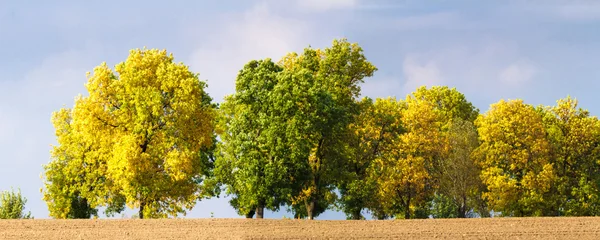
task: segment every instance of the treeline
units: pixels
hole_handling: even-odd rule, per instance
[[[88,74],[87,96],[77,96],[74,108],[58,110],[52,117],[58,143],[51,152],[52,161],[45,166],[44,200],[48,203],[51,216],[57,218],[89,218],[98,214],[98,207],[106,207],[106,215],[122,212],[125,207],[138,208],[140,219],[176,216],[190,210],[198,200],[225,194],[231,196],[231,205],[241,216],[262,218],[265,209],[278,211],[285,207],[297,218],[313,219],[328,209],[341,210],[351,219],[362,219],[366,210],[376,219],[399,218],[489,217],[491,212],[505,216],[587,216],[600,215],[600,122],[570,97],[557,101],[557,106],[531,106],[520,100],[499,101],[482,114],[457,89],[440,86],[419,88],[405,98],[360,98],[360,84],[378,69],[367,60],[359,46],[344,40],[336,40],[326,49],[307,48],[301,53],[290,53],[277,62],[267,59],[250,61],[237,74],[235,92],[217,106],[205,91],[206,84],[165,51],[143,49],[132,50],[126,61],[117,65],[113,71],[104,63]]]

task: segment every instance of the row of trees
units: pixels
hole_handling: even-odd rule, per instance
[[[531,106],[520,100],[499,101],[483,115],[458,90],[445,87],[419,88],[405,98],[360,99],[360,84],[377,70],[365,57],[360,47],[345,40],[336,40],[331,47],[324,49],[307,48],[301,54],[290,53],[276,63],[269,59],[249,61],[238,74],[235,94],[229,95],[219,107],[204,91],[206,85],[182,63],[175,63],[172,55],[160,50],[133,50],[126,61],[117,65],[114,71],[102,63],[87,79],[88,96],[78,96],[73,109],[62,109],[52,114],[58,143],[51,152],[52,161],[46,165],[44,197],[48,204],[51,216],[58,218],[87,218],[98,214],[97,207],[104,206],[108,215],[120,212],[127,206],[138,209],[140,218],[177,216],[192,208],[199,199],[220,195],[223,191],[232,197],[231,204],[242,216],[262,218],[265,209],[276,211],[285,206],[298,218],[312,219],[328,209],[339,209],[346,213],[349,219],[362,219],[365,209],[378,219],[394,218],[459,217],[489,216],[491,210],[506,216],[576,216],[600,214],[600,122],[570,98],[559,100],[555,107]]]

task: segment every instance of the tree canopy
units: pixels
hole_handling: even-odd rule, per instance
[[[259,61],[251,61],[240,72],[236,81],[236,93],[228,97],[221,106],[222,121],[221,125],[225,129],[220,136],[221,142],[219,146],[220,153],[217,159],[215,173],[220,182],[226,184],[228,194],[232,195],[231,205],[242,215],[252,216],[255,212],[258,218],[262,218],[264,208],[276,211],[287,200],[287,196],[291,194],[290,189],[287,185],[289,180],[288,167],[284,151],[282,152],[280,136],[281,132],[274,123],[278,120],[274,115],[275,110],[273,108],[275,99],[272,93],[278,81],[278,75],[283,69],[268,59]]]
[[[500,100],[482,114],[458,89],[445,86],[421,86],[404,98],[388,97],[375,99],[362,95],[360,86],[378,71],[358,44],[340,38],[324,49],[308,47],[299,53],[288,53],[278,61],[267,59],[249,60],[236,75],[234,92],[217,105],[206,91],[207,85],[183,63],[177,63],[166,50],[144,49],[131,50],[127,59],[111,69],[106,63],[99,64],[87,77],[87,95],[77,95],[73,108],[61,108],[52,114],[57,144],[52,147],[49,164],[44,165],[43,197],[53,218],[90,218],[99,216],[98,209],[105,208],[104,215],[115,215],[127,207],[139,209],[139,218],[178,217],[194,207],[198,200],[226,193],[239,216],[263,218],[265,209],[275,211],[285,208],[297,218],[313,219],[329,209],[344,211],[348,219],[364,219],[367,211],[376,219],[405,218],[488,217],[492,211],[505,216],[600,216],[600,121],[571,97],[558,100],[555,106],[532,106],[520,99]],[[21,212],[26,199],[13,194],[4,196],[11,216],[28,217]]]
[[[210,149],[213,144],[215,111],[211,99],[204,90],[206,84],[198,79],[198,74],[192,73],[183,63],[175,63],[173,57],[163,50],[149,49],[137,49],[131,51],[126,61],[117,64],[114,71],[104,63],[99,66],[90,74],[86,85],[89,95],[78,97],[72,110],[64,109],[53,115],[59,144],[52,151],[53,161],[48,165],[46,174],[47,184],[46,198],[55,217],[67,217],[72,210],[69,204],[81,197],[92,207],[105,206],[117,212],[123,209],[123,204],[140,209],[139,218],[173,216],[192,208],[202,193],[200,186],[212,164],[209,160],[205,151]]]
[[[20,189],[16,193],[13,189],[9,191],[0,191],[0,219],[27,219],[32,218],[30,212],[25,212],[25,204],[27,203],[27,199],[21,195]]]
[[[550,147],[543,124],[541,116],[535,111],[534,107],[520,100],[502,101],[492,105],[490,110],[485,114],[480,116],[476,121],[481,142],[475,153],[482,168],[481,177],[488,190],[482,194],[494,210],[500,211],[503,215],[514,216],[540,216],[550,214],[552,193],[551,189],[555,187],[556,173],[554,165],[550,158]]]

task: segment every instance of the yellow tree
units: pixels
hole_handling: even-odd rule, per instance
[[[117,64],[114,71],[104,63],[97,67],[89,77],[86,86],[90,96],[78,97],[73,112],[73,122],[82,124],[81,139],[90,145],[95,154],[89,158],[99,162],[102,168],[106,167],[106,175],[124,197],[128,207],[139,207],[139,218],[175,216],[192,208],[201,194],[201,184],[212,164],[208,157],[208,152],[214,145],[214,123],[215,111],[211,99],[204,90],[206,84],[198,79],[198,75],[190,71],[184,64],[174,62],[174,58],[164,50],[135,49],[131,51],[126,61]],[[102,205],[112,200],[110,196],[103,199]]]
[[[450,88],[446,86],[433,86],[429,88],[424,86],[415,90],[412,94],[417,100],[429,102],[440,115],[440,125],[443,144],[439,154],[434,161],[433,167],[429,170],[434,180],[433,186],[436,193],[432,203],[433,207],[431,214],[435,217],[466,217],[466,214],[472,210],[476,210],[482,215],[486,215],[486,210],[475,206],[481,206],[480,194],[481,182],[478,176],[480,171],[470,156],[472,151],[478,146],[477,133],[472,123],[479,116],[479,110],[472,105],[466,98],[464,94],[460,93],[456,88]]]
[[[111,149],[101,149],[98,140],[102,140],[101,136],[94,138],[84,138],[84,136],[96,134],[93,129],[83,121],[73,121],[82,117],[74,117],[81,114],[81,111],[74,111],[70,109],[62,109],[52,114],[52,119],[55,129],[58,145],[54,146],[51,152],[51,162],[44,166],[45,172],[44,176],[45,184],[43,194],[51,216],[55,218],[89,218],[93,215],[97,215],[97,206],[102,204],[107,206],[105,214],[110,215],[123,210],[123,197],[110,179],[106,177],[107,173],[106,159],[99,156],[108,154]]]
[[[343,210],[350,219],[362,219],[361,211],[365,208],[369,209],[374,217],[381,219],[388,217],[381,205],[381,201],[377,196],[377,191],[376,178],[380,175],[373,166],[373,161],[382,155],[384,150],[389,147],[393,140],[397,139],[403,131],[401,120],[403,104],[394,98],[379,98],[374,101],[369,98],[364,98],[360,103],[360,113],[349,127],[350,136],[347,140],[348,144],[348,153],[349,159],[344,171],[347,174],[338,186],[341,194],[341,202]]]
[[[383,200],[383,204],[390,215],[403,214],[405,219],[415,217],[415,211],[420,208],[433,195],[432,178],[429,169],[433,167],[433,162],[439,153],[441,146],[439,113],[430,102],[422,101],[410,96],[405,101],[406,106],[402,112],[401,121],[405,132],[390,142],[375,161],[375,171],[379,174],[377,179],[379,197]]]
[[[506,101],[502,100],[492,105],[489,111],[476,120],[481,144],[474,152],[478,162],[482,168],[481,177],[487,188],[483,195],[492,209],[500,212],[506,216],[515,216],[548,215],[550,210],[551,190],[555,186],[556,176],[555,169],[549,158],[549,146],[541,117],[532,106],[526,104],[521,100]]]
[[[416,89],[412,94],[416,99],[429,102],[433,105],[434,109],[438,110],[440,115],[440,121],[442,121],[444,125],[449,125],[453,119],[460,119],[472,122],[479,116],[479,110],[473,106],[471,102],[468,101],[464,95],[455,88],[450,88],[446,86],[433,86],[429,88],[423,86]]]

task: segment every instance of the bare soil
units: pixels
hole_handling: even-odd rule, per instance
[[[600,217],[583,217],[579,218],[504,218],[482,219],[446,219],[363,221],[325,221],[257,219],[174,219],[152,220],[0,220],[0,239],[508,239],[600,239]]]

